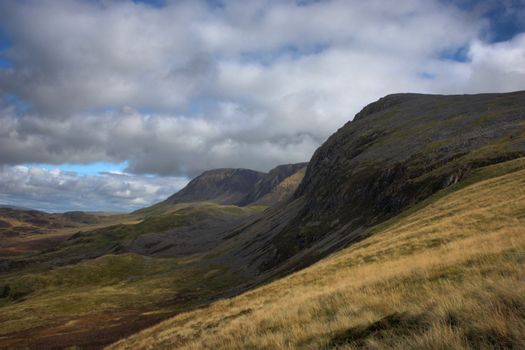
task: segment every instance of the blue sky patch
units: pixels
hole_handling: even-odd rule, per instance
[[[160,8],[164,7],[166,3],[166,0],[133,0],[134,3],[143,3],[150,6]]]
[[[438,76],[435,74],[430,72],[422,71],[423,72],[418,72],[417,76],[418,75],[421,78],[428,80],[433,80]]]
[[[289,57],[293,59],[298,59],[305,56],[311,55],[315,55],[327,50],[330,46],[324,43],[319,43],[314,45],[296,46],[291,44],[279,48],[275,50],[263,51],[255,51],[245,52],[241,54],[241,61],[245,63],[254,62],[266,66],[270,65],[283,57]]]
[[[464,63],[470,61],[468,54],[469,49],[468,45],[464,45],[464,46],[457,48],[453,48],[445,50],[439,53],[439,58],[442,60],[448,60],[460,62]]]
[[[482,35],[482,39],[492,43],[510,40],[516,35],[525,31],[525,1],[519,0],[510,0],[506,1],[496,0],[441,0],[445,3],[452,4],[464,10],[474,12],[478,12],[480,16],[489,21],[489,27]]]
[[[9,68],[13,66],[12,62],[6,57],[5,56],[5,52],[11,45],[11,43],[8,38],[6,34],[2,29],[1,24],[0,27],[0,69],[4,69]]]
[[[65,164],[57,165],[41,163],[36,163],[24,164],[29,167],[34,167],[50,169],[60,169],[61,171],[72,172],[83,175],[98,175],[102,173],[117,172],[123,172],[128,166],[127,162],[116,163],[106,162],[94,162],[96,163],[84,164]]]
[[[5,94],[2,97],[7,105],[14,107],[15,112],[20,115],[25,114],[31,109],[31,104],[23,100],[17,96],[12,94]]]

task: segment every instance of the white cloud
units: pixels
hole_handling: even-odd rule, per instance
[[[49,169],[38,167],[16,166],[2,166],[0,170],[0,204],[6,204],[17,205],[50,211],[88,210],[95,211],[127,211],[135,209],[161,201],[184,186],[187,182],[186,178],[118,175],[109,173],[98,175],[82,175],[72,172],[65,172],[55,168]]]
[[[471,76],[469,80],[470,85],[475,89],[482,91],[484,87],[490,86],[492,90],[505,91],[509,91],[523,89],[525,80],[525,34],[519,34],[510,41],[492,44],[487,44],[478,40],[473,41],[469,51],[472,62],[469,66]]]
[[[456,93],[509,91],[525,88],[524,34],[499,44],[485,41],[491,28],[480,5],[471,11],[440,0],[360,1],[332,0],[300,5],[294,1],[226,1],[223,7],[211,7],[204,1],[170,1],[162,9],[132,2],[65,0],[60,2],[48,1],[4,2],[0,3],[0,21],[13,42],[5,55],[14,63],[12,68],[0,70],[0,93],[14,95],[31,104],[32,108],[28,113],[5,103],[0,112],[0,164],[49,163],[129,162],[129,173],[193,176],[204,170],[219,167],[245,167],[264,171],[280,163],[306,161],[322,142],[368,103],[386,94],[398,92]],[[459,62],[443,58],[443,52],[453,52],[463,46],[469,61]]]

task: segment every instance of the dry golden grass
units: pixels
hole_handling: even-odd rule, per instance
[[[231,299],[222,300],[205,308],[181,314],[110,346],[114,349],[326,349],[330,348],[345,349],[363,348],[380,349],[462,349],[525,348],[525,169],[480,182],[440,198],[418,211],[382,225],[378,233],[299,272]]]

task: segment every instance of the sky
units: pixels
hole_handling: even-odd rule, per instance
[[[362,107],[386,94],[402,92],[453,94],[525,90],[525,0],[378,0],[362,1],[344,0],[178,1],[162,0],[136,1],[84,0],[6,0],[0,2],[0,203],[52,211],[84,210],[95,211],[130,211],[162,200],[183,187],[193,177],[211,168],[238,167],[266,171],[280,164],[307,161],[324,140],[355,115]]]

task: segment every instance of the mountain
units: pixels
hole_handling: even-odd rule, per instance
[[[256,200],[251,203],[258,205],[263,205],[272,206],[276,205],[280,203],[284,203],[292,197],[304,177],[306,169],[306,166],[304,166],[291,175],[285,178],[272,187],[268,192],[264,193],[264,192],[256,196]]]
[[[291,176],[301,169],[305,167],[307,163],[280,165],[266,173],[245,169],[218,169],[207,171],[190,181],[188,185],[178,192],[171,196],[165,202],[169,204],[199,202],[205,201],[222,204],[232,204],[244,206],[255,202],[275,189],[275,187],[285,179]],[[285,195],[281,198],[275,195],[276,200],[280,200],[284,199]],[[269,203],[270,199],[268,197],[265,203]]]
[[[273,281],[234,297],[172,318],[113,345],[110,349],[281,348],[510,348],[525,348],[525,297],[523,278],[525,187],[525,91],[516,93],[449,96],[406,94],[389,95],[366,107],[333,135],[316,151],[297,190],[289,202],[267,210],[260,216],[234,230],[216,262],[230,263],[231,269],[260,281]]]
[[[305,169],[304,164],[278,167],[267,174],[244,169],[220,169],[202,174],[165,202],[116,218],[102,226],[88,224],[48,250],[0,259],[0,347],[101,347],[174,315],[176,317],[115,346],[127,348],[203,348],[271,348],[289,347],[310,348],[364,347],[382,342],[384,348],[396,347],[387,339],[401,341],[399,348],[430,347],[440,332],[467,348],[522,347],[523,289],[520,274],[523,262],[523,172],[525,168],[525,92],[449,96],[410,94],[389,95],[365,107],[357,116],[332,135],[315,153]],[[484,305],[494,305],[489,318],[480,316]],[[484,318],[493,322],[475,323]]]
[[[264,173],[246,169],[216,169],[207,171],[190,181],[187,186],[167,199],[165,203],[173,204],[187,202],[209,201],[224,204],[232,204],[242,199],[246,194],[252,190],[256,183],[264,177]]]
[[[460,182],[478,168],[525,156],[525,92],[514,93],[443,96],[438,95],[404,94],[389,95],[369,105],[327,140],[314,154],[308,165],[305,176],[294,196],[294,201],[278,211],[288,213],[285,226],[281,220],[279,229],[267,230],[268,241],[251,246],[251,265],[259,265],[260,272],[277,268],[282,270],[304,266],[345,245],[365,237],[369,228],[382,222],[419,203],[438,191]],[[249,228],[249,239],[253,239],[252,234],[265,228],[262,220]]]

